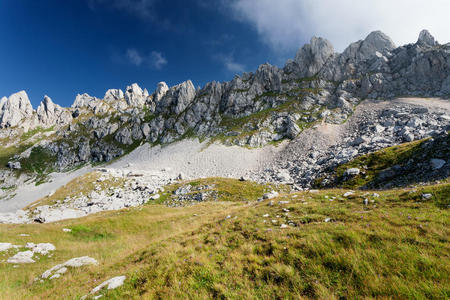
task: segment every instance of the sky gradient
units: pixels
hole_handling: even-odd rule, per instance
[[[9,95],[20,90],[26,90],[34,107],[48,94],[59,105],[70,106],[78,93],[86,93],[101,98],[108,88],[122,88],[135,82],[152,92],[159,81],[165,81],[171,86],[189,79],[197,86],[202,86],[209,81],[223,81],[232,79],[235,74],[255,70],[259,64],[268,62],[282,67],[288,58],[293,58],[297,49],[315,34],[330,39],[339,52],[349,43],[364,38],[370,31],[380,29],[392,37],[396,43],[414,42],[420,30],[426,27],[440,41],[448,39],[450,21],[444,16],[450,7],[447,0],[431,0],[426,6],[415,0],[397,0],[396,5],[387,0],[370,1],[292,0],[170,0],[1,0],[0,5],[0,97]],[[413,16],[414,21],[403,20],[398,25],[398,16]],[[392,13],[386,13],[385,7],[389,3]],[[361,2],[373,4],[360,6]],[[350,11],[354,13],[350,16],[346,16]]]

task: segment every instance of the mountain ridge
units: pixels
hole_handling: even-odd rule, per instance
[[[198,90],[190,80],[169,88],[163,81],[159,83],[153,94],[135,84],[128,86],[125,91],[118,89],[107,90],[103,99],[80,93],[70,108],[62,108],[46,96],[37,109],[33,110],[26,93],[22,91],[0,100],[0,140],[5,150],[2,158],[3,177],[25,173],[44,175],[56,171],[66,171],[86,164],[107,162],[128,153],[143,143],[164,145],[187,138],[207,139],[227,145],[235,145],[253,148],[295,139],[305,130],[319,124],[344,124],[354,112],[363,99],[390,99],[401,96],[443,97],[447,99],[450,94],[450,44],[438,44],[426,29],[420,33],[417,43],[396,47],[390,38],[379,31],[372,32],[364,39],[351,44],[341,53],[336,53],[330,42],[323,38],[312,37],[311,42],[298,50],[294,59],[288,61],[283,68],[266,64],[260,65],[254,73],[244,73],[228,82],[210,82]],[[425,120],[409,122],[405,117],[405,113],[417,114],[415,108],[407,108],[405,112],[396,111],[394,123],[386,121],[377,128],[375,134],[381,134],[370,148],[362,141],[363,147],[350,145],[340,163],[355,157],[353,153],[362,154],[400,142],[424,138],[434,132],[445,131],[447,119],[434,114],[424,114]],[[422,123],[428,124],[426,128],[418,130]],[[3,185],[11,181],[3,178]],[[307,170],[307,175],[315,171]],[[308,175],[307,180],[315,179]],[[357,130],[359,135],[365,132]]]

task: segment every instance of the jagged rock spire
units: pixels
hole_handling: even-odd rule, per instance
[[[429,32],[429,31],[424,29],[424,30],[421,31],[418,38],[417,43],[418,44],[426,46],[430,46],[432,47],[438,45],[438,43],[435,39]]]
[[[164,82],[159,82],[156,89],[154,99],[154,100],[157,104],[165,95],[169,89],[166,83]]]
[[[124,98],[124,94],[122,90],[120,89],[108,89],[105,94],[104,99],[106,101],[110,101],[119,100]]]
[[[131,86],[127,86],[125,93],[125,98],[129,106],[142,107],[145,103],[147,99],[149,93],[141,89],[137,83],[133,83]]]
[[[0,128],[11,127],[19,125],[23,119],[32,117],[33,113],[33,109],[27,94],[25,91],[21,91],[13,94],[8,98],[5,97],[0,100]]]
[[[297,53],[294,60],[303,70],[303,76],[312,76],[316,74],[322,67],[328,59],[334,53],[334,49],[331,43],[327,40],[323,38],[319,37],[313,37],[309,44],[304,45]]]
[[[38,120],[41,125],[45,127],[51,126],[59,122],[68,122],[68,119],[70,119],[70,114],[68,113],[64,117],[64,121],[61,117],[64,111],[62,107],[54,103],[51,98],[46,95],[43,100],[40,104],[36,111],[37,113]]]

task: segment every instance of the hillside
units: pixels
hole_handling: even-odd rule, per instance
[[[55,299],[77,299],[104,281],[116,276],[126,276],[124,285],[112,291],[103,290],[92,297],[102,294],[109,299],[197,298],[201,299],[222,298],[256,298],[260,299],[327,298],[389,297],[402,298],[446,298],[450,292],[448,284],[449,271],[448,210],[450,195],[450,185],[446,183],[421,188],[380,191],[357,191],[352,194],[340,189],[290,193],[282,189],[280,196],[269,200],[257,201],[270,187],[235,180],[213,179],[177,183],[167,187],[163,198],[140,207],[98,214],[85,218],[40,225],[4,225],[0,227],[0,240],[22,246],[27,242],[53,243],[56,248],[50,255],[35,255],[36,263],[21,265],[0,263],[2,296],[9,299],[40,298]],[[79,268],[69,268],[60,278],[39,280],[40,275],[46,270],[71,258],[86,256],[97,259],[98,264]],[[204,191],[214,191],[216,196],[192,206],[181,208],[169,208],[158,203],[168,203],[187,195],[193,196]],[[177,195],[172,192],[188,186],[192,187],[190,193]],[[0,254],[5,258],[24,248],[9,250]],[[64,227],[72,231],[64,233]],[[433,195],[425,200],[426,194]]]

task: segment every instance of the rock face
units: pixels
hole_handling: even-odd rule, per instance
[[[167,90],[164,96],[158,103],[156,110],[157,113],[162,113],[173,114],[177,115],[184,111],[186,108],[192,101],[195,97],[196,93],[193,83],[189,80]],[[163,91],[166,87],[161,87]]]
[[[104,100],[106,101],[110,101],[119,100],[124,98],[124,94],[122,90],[120,89],[110,89],[105,93]]]
[[[310,44],[307,44],[298,51],[294,60],[298,67],[299,71],[299,75],[302,77],[308,77],[313,76],[319,72],[323,66],[327,61],[334,53],[334,49],[332,45],[328,40],[321,38],[313,37],[310,42]]]
[[[125,94],[125,98],[128,104],[128,105],[136,107],[142,107],[146,102],[149,95],[146,89],[142,90],[137,83],[133,83],[132,85],[127,87],[126,90]]]
[[[86,93],[82,94],[78,94],[75,99],[74,103],[72,104],[72,108],[76,108],[87,107],[92,101],[96,101],[97,100],[96,98],[91,96]]]
[[[37,109],[37,115],[39,123],[42,127],[49,127],[58,124],[63,125],[67,124],[72,120],[72,116],[69,111],[56,104],[53,103],[50,97],[46,96]]]
[[[438,45],[438,43],[430,33],[426,30],[422,30],[419,35],[419,37],[417,43],[418,44],[420,45],[433,47]]]
[[[12,127],[20,125],[24,119],[30,119],[33,115],[33,109],[27,95],[25,91],[20,91],[20,92],[13,94],[8,98],[4,97],[0,100],[0,128]]]

